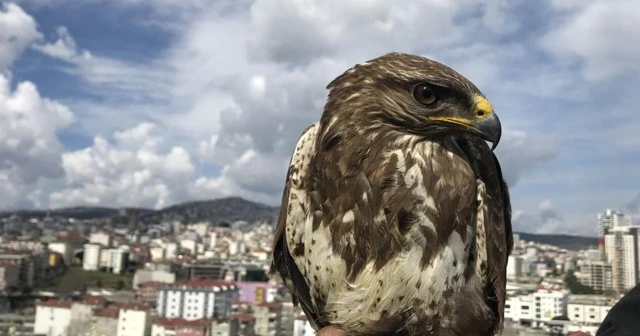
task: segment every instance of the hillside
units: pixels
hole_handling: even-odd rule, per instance
[[[26,210],[6,211],[0,212],[0,218],[5,218],[14,215],[24,218],[37,218],[41,219],[47,216],[56,217],[73,218],[82,220],[89,219],[96,219],[115,216],[119,213],[120,209],[105,207],[88,207],[80,206],[76,207],[64,208],[48,210]]]
[[[243,199],[239,197],[230,197],[214,200],[188,202],[171,206],[160,210],[147,213],[141,217],[143,222],[156,222],[164,220],[178,220],[191,223],[208,220],[215,224],[223,222],[231,223],[235,221],[243,220],[248,222],[263,221],[274,222],[278,215],[279,207],[273,207]]]
[[[139,209],[141,223],[178,220],[188,222],[210,221],[215,224],[223,222],[229,223],[240,220],[251,222],[258,221],[274,221],[278,215],[278,207],[273,207],[236,197],[231,197],[212,200],[187,202],[170,206],[159,210]],[[24,218],[44,218],[48,214],[52,217],[61,217],[85,220],[107,218],[120,215],[121,209],[106,207],[73,207],[48,210],[24,210],[0,212],[0,218],[5,218],[14,215]]]

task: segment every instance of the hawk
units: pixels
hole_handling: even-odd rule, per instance
[[[351,335],[496,335],[502,331],[506,286],[506,262],[512,248],[511,209],[508,189],[493,151],[501,137],[501,124],[490,103],[475,85],[450,67],[424,57],[400,53],[389,53],[350,68],[327,85],[329,92],[321,119],[304,130],[294,150],[288,171],[275,236],[270,275],[281,277],[296,303],[300,305],[315,329],[333,325]]]

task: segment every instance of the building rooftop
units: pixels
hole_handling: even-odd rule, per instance
[[[166,328],[171,328],[171,329],[188,327],[195,328],[201,328],[209,326],[214,320],[207,319],[191,320],[187,320],[180,318],[158,318],[154,323],[154,324],[162,326]]]
[[[255,320],[255,317],[251,314],[233,314],[228,318],[231,320],[238,320],[242,322],[250,322]]]
[[[581,304],[585,305],[606,306],[612,306],[616,300],[612,300],[604,296],[598,295],[570,295],[568,304]]]
[[[112,305],[97,311],[94,315],[96,317],[108,318],[117,319],[119,316],[120,309],[117,305]]]
[[[118,303],[120,304],[118,304],[121,310],[126,310],[145,311],[149,311],[149,306],[143,303],[133,301],[135,302]]]
[[[236,283],[232,281],[219,280],[211,279],[198,279],[196,280],[178,281],[172,284],[165,284],[161,287],[180,287],[201,288],[226,287],[236,288]]]
[[[47,300],[39,302],[38,306],[44,307],[55,308],[59,308],[70,309],[72,306],[73,302],[68,300],[64,300],[50,299],[52,300]]]
[[[80,298],[79,303],[80,303],[92,306],[97,306],[104,305],[108,302],[106,298],[102,296],[86,294],[87,295],[84,295]]]

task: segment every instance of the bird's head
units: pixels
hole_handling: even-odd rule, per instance
[[[375,59],[356,65],[338,77],[326,87],[330,90],[324,118],[356,120],[359,124],[375,126],[389,126],[408,132],[427,135],[444,134],[456,132],[467,132],[492,143],[492,149],[496,148],[501,136],[501,124],[491,104],[473,83],[454,70],[442,64],[424,57],[399,53],[390,53]]]

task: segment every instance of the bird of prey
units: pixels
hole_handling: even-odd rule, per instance
[[[506,285],[506,263],[513,244],[509,193],[493,150],[501,137],[501,124],[490,103],[473,83],[449,67],[424,57],[400,53],[389,53],[352,67],[328,84],[328,96],[321,119],[304,130],[294,150],[288,171],[275,236],[270,275],[281,277],[296,303],[300,305],[315,329],[333,325],[351,335],[500,335],[502,330]]]

